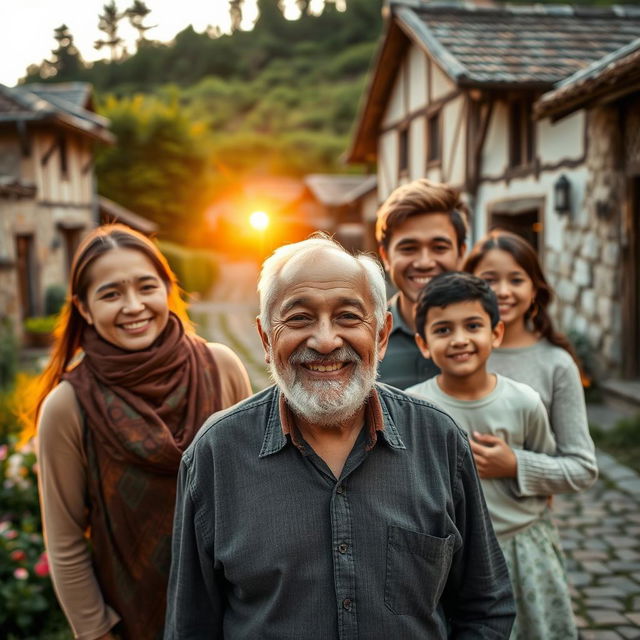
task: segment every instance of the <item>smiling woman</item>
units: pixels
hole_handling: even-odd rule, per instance
[[[91,232],[78,249],[72,265],[69,294],[58,325],[51,359],[41,378],[33,409],[37,422],[40,499],[52,577],[61,604],[76,637],[154,639],[162,635],[170,553],[177,469],[183,452],[208,416],[250,395],[248,375],[236,355],[222,344],[208,344],[194,335],[175,277],[163,256],[149,239],[122,225],[107,225]]]

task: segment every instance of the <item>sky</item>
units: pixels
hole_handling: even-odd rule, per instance
[[[104,35],[97,28],[98,16],[107,0],[0,0],[0,83],[13,87],[24,74],[28,65],[49,58],[56,45],[53,35],[54,29],[64,23],[69,27],[77,47],[85,60],[89,61],[108,57],[108,49],[94,50],[94,42]],[[147,32],[147,37],[154,40],[168,41],[190,24],[200,33],[209,25],[218,26],[225,32],[229,27],[228,0],[145,0],[151,11],[144,24],[158,25]],[[125,18],[121,23],[121,35],[127,42],[129,52],[135,51],[136,33]],[[251,24],[256,0],[246,0],[247,26]],[[132,4],[132,0],[116,0],[117,9],[123,10]],[[287,17],[295,17],[290,6]]]

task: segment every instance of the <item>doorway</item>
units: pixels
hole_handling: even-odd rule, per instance
[[[532,245],[542,259],[543,243],[542,234],[543,230],[542,215],[544,204],[543,198],[533,197],[497,202],[490,206],[488,213],[488,226],[487,231],[498,228],[512,232],[520,236]]]
[[[623,338],[624,342],[623,355],[623,375],[627,378],[640,378],[640,175],[636,175],[629,178],[628,189],[628,215],[626,227],[627,242],[623,256]]]
[[[35,246],[33,234],[21,234],[16,236],[16,263],[18,283],[18,290],[21,307],[21,312],[22,318],[31,317],[37,315],[38,311],[37,296],[37,280],[35,254]]]

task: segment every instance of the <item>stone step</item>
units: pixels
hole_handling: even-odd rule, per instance
[[[599,381],[598,385],[602,391],[604,402],[613,409],[629,417],[640,414],[640,379],[621,380],[619,379],[608,379],[610,380]]]

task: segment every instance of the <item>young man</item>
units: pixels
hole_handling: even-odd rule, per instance
[[[380,256],[392,282],[399,291],[388,303],[393,319],[393,326],[386,355],[379,368],[379,380],[402,389],[431,377],[439,371],[431,360],[422,357],[414,340],[415,329],[414,320],[415,307],[420,291],[429,280],[437,274],[459,268],[466,248],[468,208],[460,199],[458,191],[447,185],[419,179],[396,189],[382,205],[377,215],[376,234]]]
[[[475,638],[507,639],[513,620],[513,602],[506,566],[490,523],[467,439],[447,415],[425,402],[375,382],[378,358],[384,353],[390,328],[383,273],[376,261],[366,256],[354,257],[328,238],[314,238],[278,249],[263,265],[259,286],[260,304],[259,331],[275,385],[226,411],[211,416],[183,457],[179,477],[165,640],[259,639],[356,640]]]
[[[486,364],[493,348],[499,346],[503,333],[496,296],[485,281],[466,273],[446,273],[434,278],[421,293],[416,310],[417,343],[425,357],[430,357],[441,370],[439,375],[409,388],[407,392],[429,400],[449,413],[469,435],[487,504],[495,530],[509,566],[516,600],[517,616],[512,637],[551,640],[576,638],[570,597],[559,551],[559,539],[552,521],[546,516],[548,496],[527,494],[519,476],[517,451],[533,453],[545,459],[555,454],[556,446],[544,406],[538,393],[529,386],[487,371]]]

